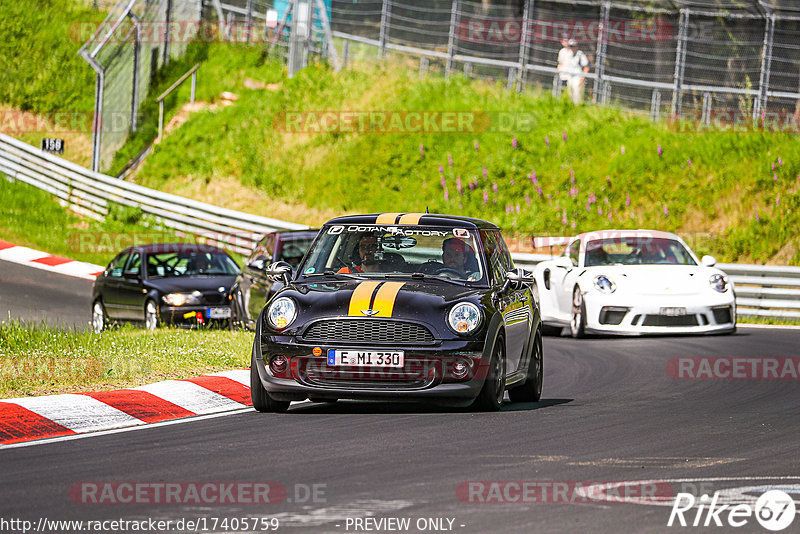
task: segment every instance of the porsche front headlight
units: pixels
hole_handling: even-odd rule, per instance
[[[604,275],[600,275],[594,278],[594,285],[596,289],[602,293],[609,294],[613,293],[616,289],[615,285],[609,278]]]
[[[465,335],[473,332],[481,325],[481,313],[479,309],[475,304],[468,302],[463,302],[453,306],[448,315],[448,322],[451,329],[458,334]]]
[[[286,328],[295,320],[297,313],[296,306],[293,300],[287,297],[279,297],[271,303],[267,311],[267,318],[271,326],[276,329],[281,330]]]
[[[194,291],[190,293],[170,293],[162,297],[165,303],[171,306],[196,305],[201,303],[202,292]]]
[[[716,274],[710,275],[709,283],[713,289],[718,292],[722,293],[726,292],[728,288],[728,284],[727,277],[721,274]]]

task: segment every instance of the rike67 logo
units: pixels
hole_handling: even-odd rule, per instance
[[[705,494],[698,499],[690,493],[678,493],[673,503],[667,526],[679,525],[683,527],[690,526],[696,527],[701,526],[728,526],[736,528],[747,525],[754,518],[764,528],[771,531],[782,531],[792,524],[796,513],[796,507],[793,498],[787,493],[778,489],[772,489],[759,496],[755,503],[721,504],[720,499],[720,492],[715,492],[712,498]]]

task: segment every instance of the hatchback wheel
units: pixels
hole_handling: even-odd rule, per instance
[[[492,357],[489,364],[489,369],[482,388],[479,394],[473,403],[472,408],[479,411],[498,411],[502,404],[505,392],[505,370],[506,364],[504,350],[504,338],[498,334],[492,352]]]
[[[92,314],[92,324],[93,332],[97,334],[101,333],[105,329],[107,325],[106,316],[104,308],[101,301],[97,300],[93,305]]]
[[[154,330],[158,327],[159,321],[158,310],[156,304],[153,300],[148,300],[145,306],[144,321],[145,319],[145,328],[148,330]]]

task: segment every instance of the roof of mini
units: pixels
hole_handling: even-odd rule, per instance
[[[496,230],[500,228],[492,223],[484,220],[462,216],[427,213],[380,213],[378,214],[350,215],[335,218],[328,221],[324,226],[352,224],[373,225],[385,225],[389,226],[400,225],[408,225],[452,227],[460,227],[468,229],[487,229]]]

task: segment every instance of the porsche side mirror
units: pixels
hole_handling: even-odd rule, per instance
[[[281,282],[288,286],[292,271],[292,267],[287,262],[279,261],[271,264],[263,271],[269,279],[274,282]]]
[[[558,256],[554,261],[554,266],[566,269],[571,269],[574,267],[570,258],[566,256]]]
[[[712,267],[716,265],[716,259],[712,256],[708,255],[704,255],[701,260],[701,262],[704,266],[708,267]]]

